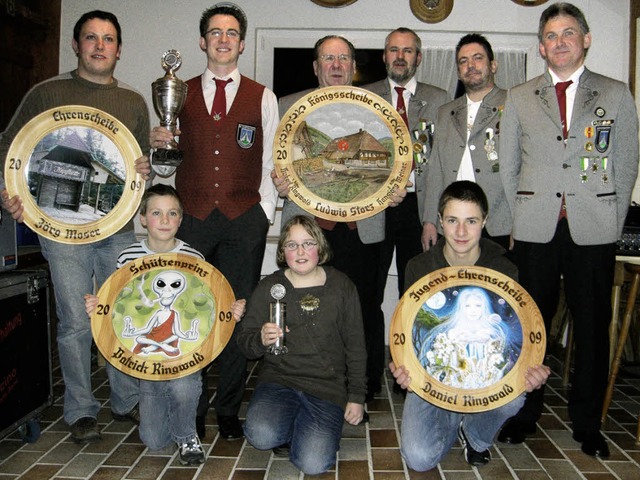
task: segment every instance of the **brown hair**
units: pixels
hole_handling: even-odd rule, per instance
[[[314,219],[310,217],[302,215],[297,215],[288,220],[282,228],[278,243],[276,258],[277,266],[283,268],[287,266],[284,251],[284,245],[288,240],[289,235],[291,228],[295,225],[301,225],[305,230],[318,244],[318,264],[320,265],[327,262],[331,256],[331,249],[321,229]]]

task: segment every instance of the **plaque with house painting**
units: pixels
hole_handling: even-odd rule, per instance
[[[35,117],[22,128],[11,144],[5,164],[5,178],[9,195],[20,194],[25,208],[24,215],[25,223],[38,234],[63,243],[89,243],[101,240],[121,229],[136,212],[144,187],[141,177],[135,172],[134,161],[142,155],[136,140],[128,129],[113,116],[92,107],[70,105],[49,110]]]
[[[289,198],[302,208],[315,216],[329,220],[345,222],[360,220],[380,212],[388,206],[395,191],[404,188],[411,172],[413,148],[407,127],[398,112],[382,98],[366,90],[356,87],[343,86],[318,89],[304,95],[283,115],[274,140],[274,162],[277,174],[289,181]]]

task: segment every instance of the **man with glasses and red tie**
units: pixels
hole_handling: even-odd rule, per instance
[[[201,16],[199,45],[207,58],[207,67],[203,74],[189,80],[187,98],[179,116],[179,148],[184,152],[184,160],[176,170],[175,185],[185,205],[184,217],[178,236],[201,252],[209,262],[221,271],[233,288],[236,298],[248,298],[259,281],[269,224],[275,216],[276,194],[270,175],[273,169],[272,148],[275,131],[279,122],[277,100],[273,92],[239,73],[237,66],[238,58],[244,52],[248,20],[241,8],[230,2],[221,2],[206,10]],[[246,359],[238,349],[234,335],[218,359],[220,375],[217,389],[215,407],[221,437],[230,440],[243,437],[238,411],[243,397],[246,375]],[[209,401],[206,380],[197,414],[198,436],[205,438],[205,417]],[[166,128],[156,127],[151,131],[151,147],[160,148],[174,137]]]
[[[587,22],[582,12],[572,4],[561,2],[549,6],[541,15],[538,34],[540,53],[549,68],[544,74],[509,91],[500,128],[500,173],[513,217],[514,257],[519,270],[520,283],[527,289],[541,310],[548,330],[557,308],[562,276],[566,299],[573,321],[575,357],[568,407],[574,437],[585,454],[602,458],[609,457],[609,448],[600,430],[600,418],[608,375],[609,341],[608,327],[611,319],[611,292],[614,273],[616,242],[621,235],[638,169],[638,120],[634,101],[625,83],[592,72],[583,65],[592,40]],[[505,425],[497,439],[504,442],[519,443],[534,432],[543,407],[543,389],[528,395],[524,408]]]
[[[385,213],[381,212],[368,218],[354,222],[338,222],[315,218],[332,248],[333,255],[329,264],[346,274],[357,287],[363,317],[368,359],[367,365],[368,388],[366,401],[373,400],[374,395],[381,390],[381,377],[384,370],[385,354],[384,320],[379,307],[382,301],[377,301],[377,287],[379,266],[377,261],[381,243],[385,235]],[[313,67],[320,88],[334,86],[350,86],[356,71],[355,49],[352,43],[342,36],[328,35],[318,40],[315,45]],[[315,89],[309,89],[283,97],[279,101],[280,114],[284,115],[289,108],[298,100]],[[282,224],[296,215],[309,215],[289,199],[285,199],[282,215]],[[288,183],[281,177],[274,177],[274,181],[281,196],[285,197],[288,193]],[[403,190],[396,193],[392,200],[394,206],[399,203],[406,192]]]

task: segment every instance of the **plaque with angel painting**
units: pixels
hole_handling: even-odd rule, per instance
[[[395,190],[404,188],[412,169],[413,144],[407,127],[399,113],[381,97],[359,87],[341,86],[318,89],[305,94],[284,114],[276,132],[273,155],[276,173],[290,182],[289,198],[303,209],[317,217],[340,222],[354,221],[369,217],[387,208]]]
[[[4,170],[6,185],[10,196],[20,194],[24,207],[23,221],[36,233],[57,242],[72,244],[84,244],[99,241],[120,230],[136,213],[144,188],[144,182],[135,169],[135,160],[143,154],[133,134],[118,119],[100,110],[88,106],[69,105],[50,109],[34,117],[18,132],[9,149]]]
[[[543,363],[546,341],[544,322],[536,304],[527,292],[516,281],[494,270],[481,267],[469,266],[440,269],[422,278],[409,287],[395,310],[390,331],[390,350],[395,365],[404,365],[410,372],[412,390],[424,399],[442,408],[460,412],[477,412],[490,410],[510,402],[525,391],[524,374],[528,367]]]
[[[182,377],[204,368],[220,354],[230,339],[235,325],[231,309],[235,298],[231,287],[224,276],[210,264],[196,257],[177,253],[167,253],[143,256],[127,263],[108,278],[97,294],[99,302],[91,317],[91,328],[96,345],[106,360],[116,368],[137,378],[156,381]]]

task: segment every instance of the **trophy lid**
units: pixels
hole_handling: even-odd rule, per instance
[[[173,74],[173,72],[179,69],[182,63],[181,55],[180,52],[174,49],[170,49],[162,54],[161,64],[163,69],[169,74]]]
[[[271,297],[278,301],[282,299],[285,295],[286,291],[285,287],[281,284],[276,284],[271,287],[270,291]]]

